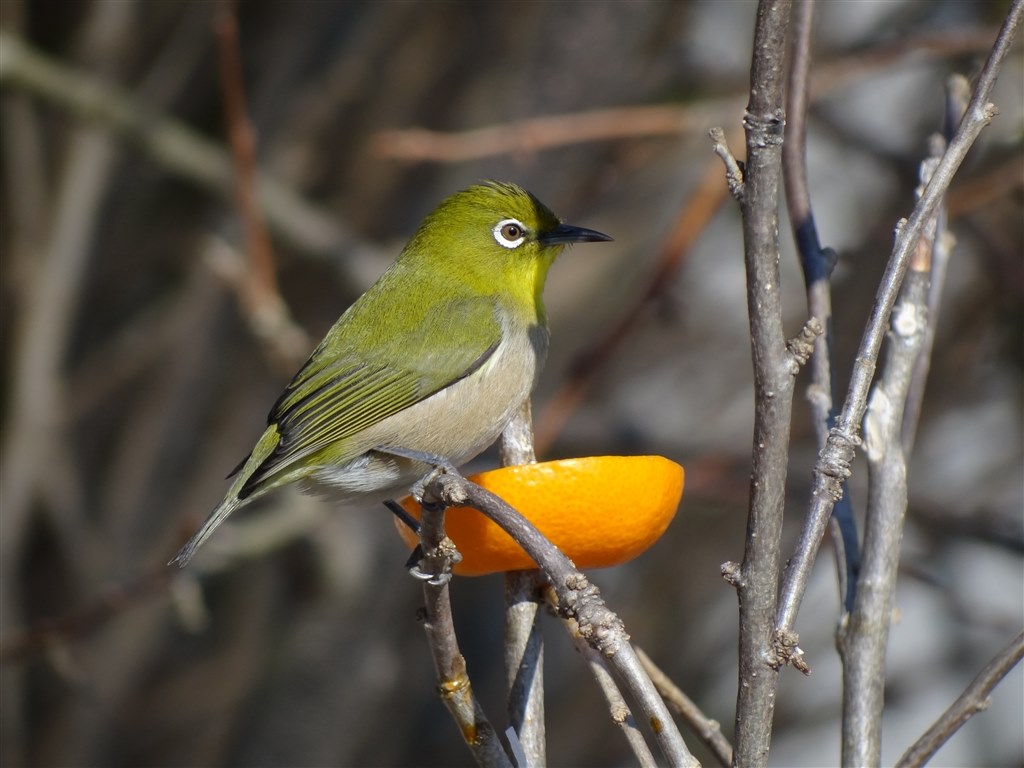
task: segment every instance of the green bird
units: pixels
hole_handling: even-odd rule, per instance
[[[600,232],[564,224],[532,194],[511,183],[488,182],[451,195],[427,216],[395,262],[336,322],[269,411],[268,426],[245,461],[231,474],[235,478],[224,498],[170,563],[185,566],[203,543],[232,512],[276,488],[298,482],[306,489],[342,500],[383,500],[407,489],[430,470],[430,464],[409,456],[438,457],[457,467],[473,458],[495,441],[533,389],[547,352],[549,331],[541,295],[550,266],[567,244],[612,240]]]

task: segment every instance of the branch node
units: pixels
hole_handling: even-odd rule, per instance
[[[748,110],[744,113],[743,124],[747,132],[748,142],[757,147],[764,148],[783,145],[784,131],[786,123],[784,109],[777,108],[768,113],[760,115],[756,115]]]

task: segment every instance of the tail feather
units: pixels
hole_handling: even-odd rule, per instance
[[[198,549],[232,512],[254,500],[275,486],[272,484],[240,499],[241,491],[246,482],[260,465],[275,449],[280,439],[275,425],[269,425],[241,468],[232,473],[236,477],[223,501],[211,512],[199,529],[167,564],[172,566],[185,567],[195,554]]]
[[[231,513],[244,503],[235,496],[231,495],[223,500],[210,514],[199,529],[167,564],[172,566],[185,567],[193,557],[198,549]]]

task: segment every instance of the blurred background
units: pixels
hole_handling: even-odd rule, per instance
[[[739,219],[706,135],[712,124],[726,128],[737,156],[755,10],[754,2],[241,2],[238,8],[241,67],[273,256],[260,263],[233,196],[219,49],[221,6],[214,2],[3,0],[0,54],[0,206],[3,433],[0,490],[0,762],[7,766],[140,765],[470,765],[471,759],[434,690],[434,671],[417,617],[422,592],[401,566],[407,555],[384,508],[339,508],[282,491],[224,528],[184,574],[162,566],[226,490],[224,477],[250,449],[276,396],[320,335],[392,260],[421,218],[445,196],[484,177],[520,182],[570,222],[611,233],[613,245],[567,252],[554,267],[546,294],[552,329],[551,357],[533,403],[541,457],[659,453],[686,465],[687,486],[678,516],[664,538],[636,562],[592,575],[635,639],[730,734],[736,691],[736,597],[719,576],[720,562],[742,559],[752,417],[752,392]],[[1024,68],[1019,40],[994,93],[999,111],[949,192],[950,228],[956,239],[910,476],[910,508],[889,658],[883,761],[892,763],[1024,623],[1024,456],[1022,436],[1024,333]],[[822,240],[840,253],[834,284],[836,386],[840,399],[898,219],[908,214],[928,136],[941,126],[947,76],[978,73],[1008,2],[881,0],[819,3],[808,152],[811,193]],[[833,557],[826,541],[797,625],[813,676],[782,672],[773,765],[836,765],[839,754],[840,669],[832,638],[839,608]],[[630,765],[632,758],[559,623],[545,620],[551,765]],[[500,577],[455,581],[455,617],[474,686],[495,725],[504,729]],[[991,710],[973,719],[934,760],[935,765],[1020,765],[1024,676],[1018,667],[996,690]],[[816,448],[801,381],[794,425],[785,551],[790,551],[807,502]],[[797,333],[806,313],[801,276],[785,224],[782,269],[789,333]],[[855,508],[863,509],[865,468],[858,462],[850,488]],[[491,451],[474,468],[496,465]]]

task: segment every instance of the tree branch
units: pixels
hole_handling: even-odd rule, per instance
[[[749,323],[751,331],[755,397],[755,416],[750,494],[744,558],[736,580],[740,619],[739,668],[734,765],[764,766],[768,759],[779,662],[774,633],[793,392],[797,365],[788,352],[783,327],[778,260],[777,217],[784,116],[783,106],[785,42],[790,12],[790,0],[762,0],[758,7],[751,67],[749,102],[744,120],[747,148],[742,204]]]
[[[511,764],[493,727],[490,723],[473,693],[464,658],[459,650],[452,615],[449,591],[450,566],[460,558],[453,542],[444,534],[444,509],[424,505],[420,533],[422,544],[424,570],[437,575],[424,581],[425,616],[424,627],[437,673],[438,691],[478,765],[511,768]]]
[[[505,640],[504,657],[508,695],[507,708],[509,723],[516,733],[529,766],[546,766],[546,730],[544,704],[544,650],[542,634],[538,620],[543,578],[538,570],[506,572],[504,586],[505,620]],[[528,398],[502,434],[500,449],[503,467],[535,462],[530,401]]]
[[[920,768],[974,715],[987,709],[991,703],[988,697],[997,684],[1024,658],[1024,631],[992,659],[957,699],[929,729],[904,753],[896,764],[896,768]]]
[[[667,760],[674,766],[697,766],[697,762],[689,752],[664,703],[637,659],[621,621],[604,603],[597,588],[578,570],[568,558],[549,541],[526,519],[497,496],[454,473],[437,471],[425,481],[423,498],[428,502],[437,502],[448,506],[473,507],[495,522],[513,538],[542,569],[558,598],[559,613],[562,617],[575,619],[579,626],[580,634],[603,655],[638,702]]]
[[[665,672],[658,667],[642,649],[637,648],[636,652],[645,670],[651,678],[659,692],[671,708],[675,710],[706,747],[711,751],[722,766],[731,766],[733,759],[733,748],[723,734],[719,723],[707,717],[700,709],[672,680]]]
[[[792,51],[787,91],[787,122],[782,154],[787,207],[806,287],[808,314],[819,322],[823,332],[815,341],[810,361],[811,382],[807,391],[820,452],[836,417],[831,372],[832,334],[831,275],[838,257],[832,249],[821,246],[810,200],[806,163],[806,131],[810,81],[811,46],[815,0],[802,0],[795,5]],[[784,573],[776,623],[779,631],[792,631],[824,531],[823,520],[809,520],[802,528],[800,539]],[[833,529],[833,541],[841,595],[845,612],[851,609],[859,562],[859,545],[855,518],[849,498],[845,494],[828,520]]]

